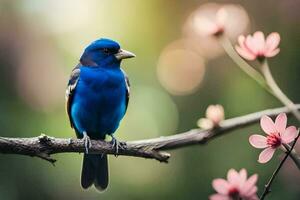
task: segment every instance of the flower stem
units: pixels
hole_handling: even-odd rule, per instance
[[[265,58],[262,62],[261,71],[265,78],[267,84],[279,101],[281,101],[286,107],[290,109],[292,113],[300,123],[300,114],[295,105],[282,91],[277,84],[274,79],[271,73],[268,63],[266,59]]]
[[[270,89],[266,83],[263,76],[256,70],[251,66],[244,60],[240,57],[234,49],[230,41],[225,35],[218,37],[221,44],[225,51],[232,60],[249,76],[253,79],[267,91],[271,94],[274,95],[272,90],[270,90]]]

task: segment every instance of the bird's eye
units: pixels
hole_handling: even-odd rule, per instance
[[[108,48],[103,48],[102,50],[105,54],[109,54],[109,52],[110,52]]]

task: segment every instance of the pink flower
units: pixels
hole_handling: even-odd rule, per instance
[[[205,17],[199,18],[197,18],[197,24],[200,24],[201,26],[200,30],[203,35],[213,35],[217,36],[222,34],[224,32],[225,26],[225,22],[227,18],[228,15],[225,9],[226,8],[220,8],[216,13],[215,17],[212,21],[208,18],[203,18]]]
[[[295,126],[290,126],[286,128],[287,124],[287,117],[285,113],[280,113],[276,118],[275,123],[273,122],[271,118],[267,116],[263,116],[260,121],[260,125],[263,130],[267,135],[267,137],[260,135],[255,134],[250,136],[249,139],[250,144],[254,147],[257,148],[261,149],[262,148],[266,148],[260,153],[258,161],[260,163],[265,163],[269,161],[272,157],[276,149],[282,145],[283,144],[287,144],[293,141],[297,136],[298,131],[297,130]]]
[[[260,31],[258,31],[253,34],[253,36],[249,35],[246,37],[242,35],[239,36],[238,41],[239,47],[237,44],[235,47],[236,51],[240,54],[240,56],[248,60],[262,59],[263,58],[268,57],[272,57],[278,54],[280,50],[278,47],[280,40],[280,35],[276,32],[270,33],[266,39],[265,38],[264,34]]]
[[[216,190],[217,194],[215,194],[211,195],[209,199],[212,200],[233,200],[237,199],[250,200],[258,200],[258,198],[256,194],[257,190],[256,181],[257,183],[258,175],[256,174],[253,175],[247,179],[247,172],[245,169],[241,169],[239,173],[235,169],[230,169],[227,174],[227,180],[219,178],[218,179],[214,179],[212,183],[213,188]]]

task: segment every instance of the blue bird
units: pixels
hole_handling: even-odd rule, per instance
[[[129,98],[129,80],[125,73],[121,68],[120,64],[122,59],[135,57],[134,53],[121,49],[118,43],[109,39],[100,39],[91,43],[84,51],[80,59],[80,63],[74,68],[71,74],[66,92],[66,107],[71,126],[75,130],[77,137],[84,140],[86,151],[84,155],[81,176],[81,186],[85,189],[89,187],[93,184],[98,190],[102,191],[106,189],[109,181],[108,174],[108,170],[107,155],[88,154],[88,150],[91,146],[90,139],[100,140],[104,140],[106,135],[110,135],[117,152],[119,143],[113,135],[117,128],[127,109]]]

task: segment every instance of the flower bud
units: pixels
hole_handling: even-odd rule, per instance
[[[210,129],[214,127],[214,123],[210,120],[206,118],[200,118],[197,122],[198,127],[200,127],[200,128],[205,130]]]
[[[214,125],[214,126],[219,125],[220,122],[224,120],[224,109],[222,105],[218,105],[219,104],[215,105],[211,105],[207,108],[206,113],[206,118],[212,121]]]

